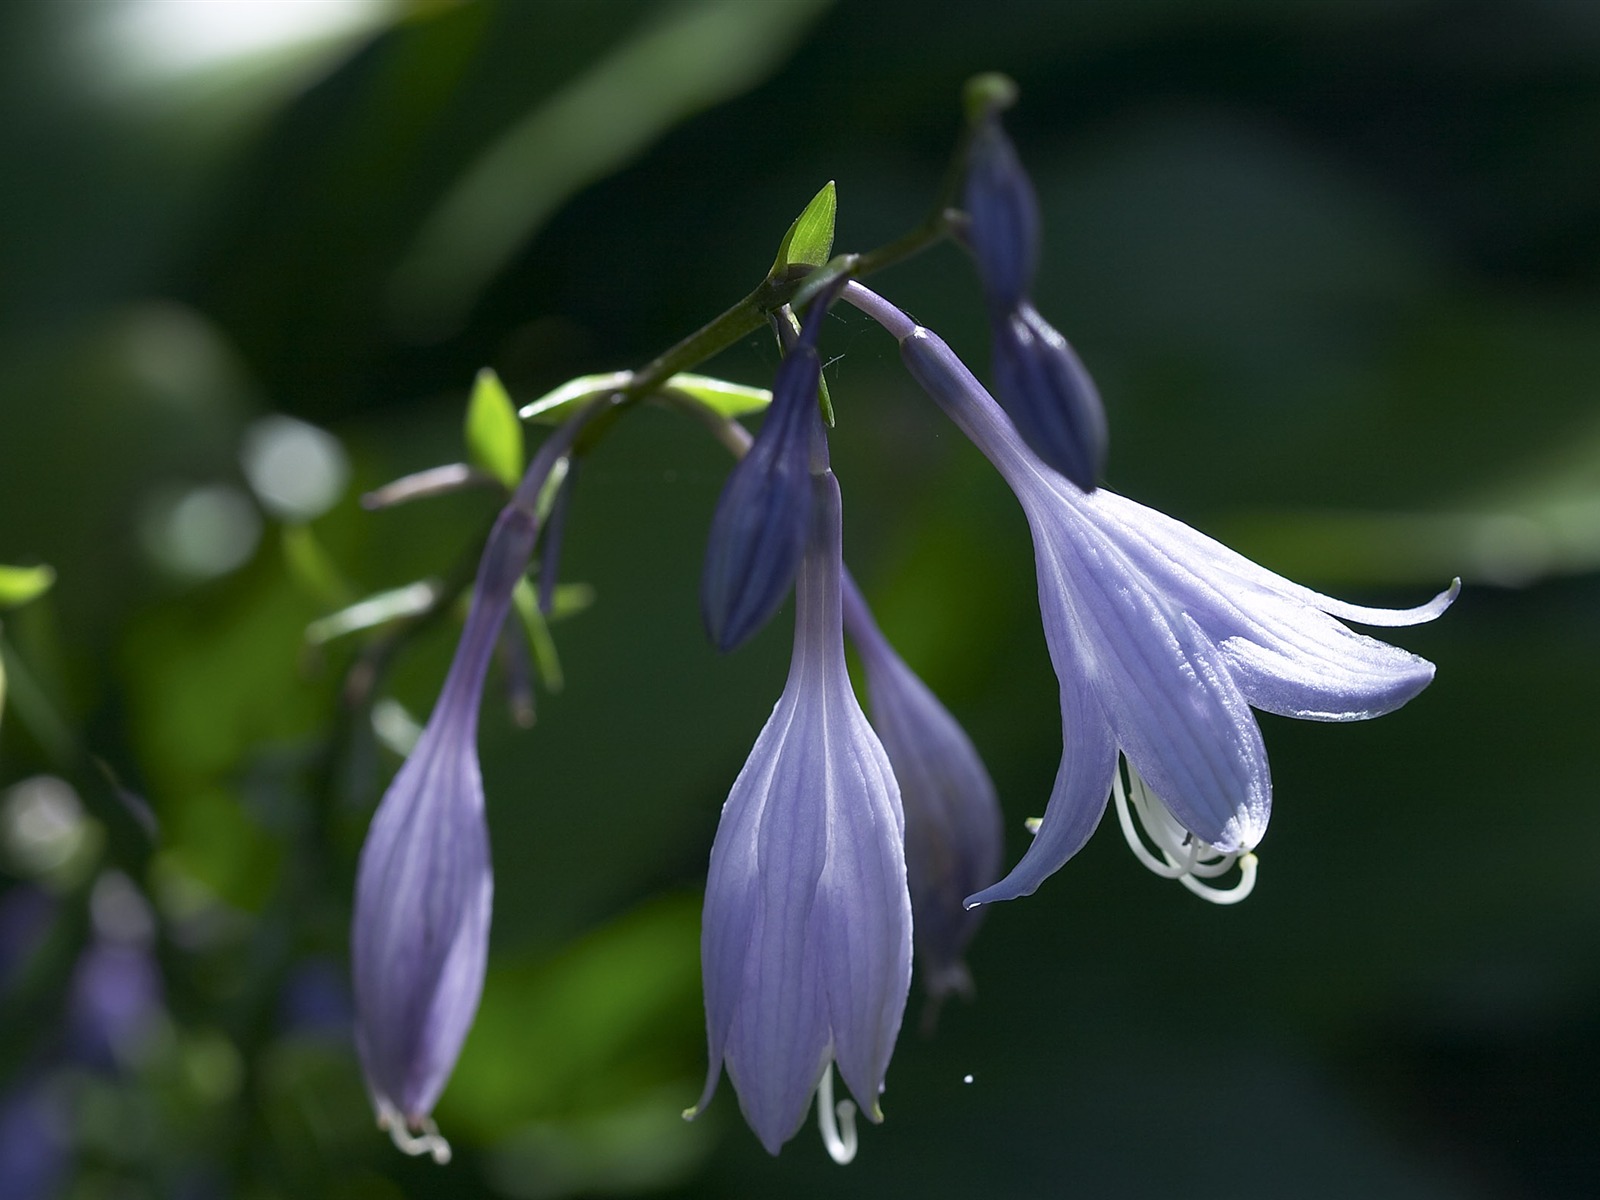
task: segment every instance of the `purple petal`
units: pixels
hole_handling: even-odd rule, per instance
[[[1034,190],[1013,145],[997,117],[990,114],[973,128],[967,152],[967,174],[962,201],[970,218],[967,233],[990,306],[1001,310],[1013,308],[1030,291],[1037,264],[1039,245],[1039,211]]]
[[[900,789],[905,823],[905,854],[916,946],[924,987],[932,997],[972,988],[961,956],[981,922],[982,914],[964,909],[964,897],[994,882],[999,873],[1003,839],[1001,815],[993,783],[967,734],[931,691],[901,659],[882,634],[848,575],[844,591],[846,626],[865,664],[874,728],[881,739]]]
[[[837,485],[829,473],[818,478],[812,532],[798,578],[795,650],[787,686],[724,806],[708,876],[702,940],[710,1071],[700,1107],[708,1101],[725,1062],[747,1120],[773,1154],[803,1123],[823,1071],[833,1055],[862,1106],[874,1110],[909,985],[911,929],[898,794],[885,756],[850,691],[842,649]]]

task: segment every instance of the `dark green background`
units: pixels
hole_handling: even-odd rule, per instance
[[[418,3],[291,86],[262,66],[136,88],[74,50],[113,6],[35,2],[0,10],[0,562],[51,562],[61,575],[51,597],[5,617],[4,636],[68,725],[162,820],[152,846],[94,773],[11,710],[0,728],[0,786],[46,771],[69,774],[104,836],[103,858],[147,889],[160,911],[169,1029],[122,1076],[60,1075],[73,1104],[71,1197],[762,1196],[1590,1197],[1600,1192],[1600,774],[1595,758],[1600,616],[1600,9],[1589,1],[1253,0],[954,4]],[[704,532],[727,462],[699,430],[658,410],[630,416],[584,466],[563,575],[594,584],[597,604],[556,629],[568,684],[522,732],[490,692],[481,740],[498,885],[484,1012],[437,1114],[459,1155],[448,1170],[400,1158],[372,1128],[353,1055],[337,1033],[286,1030],[280,993],[308,965],[342,980],[352,867],[369,814],[396,763],[337,702],[351,647],[303,650],[303,625],[329,610],[286,570],[272,522],[246,566],[208,582],[177,581],[140,549],[140,512],[165,487],[241,480],[237,447],[251,419],[285,412],[336,433],[353,461],[352,487],[312,529],[358,592],[394,586],[470,562],[494,501],[480,493],[367,515],[355,495],[403,472],[460,458],[464,397],[478,367],[494,366],[521,402],[575,374],[639,365],[758,283],[787,224],[822,183],[838,181],[838,249],[870,249],[919,220],[943,173],[967,76],[993,68],[1022,85],[1010,128],[1038,183],[1047,228],[1037,305],[1070,337],[1101,385],[1112,425],[1109,482],[1308,584],[1369,603],[1414,604],[1460,573],[1464,595],[1443,620],[1393,637],[1439,664],[1438,681],[1402,712],[1370,725],[1325,727],[1263,717],[1279,802],[1250,901],[1216,910],[1139,869],[1111,826],[1033,898],[994,908],[970,958],[979,994],[920,1037],[916,991],[876,1127],[849,1169],[834,1168],[807,1129],[774,1161],[743,1127],[727,1083],[701,1123],[681,1124],[705,1066],[697,965],[698,894],[719,805],[783,683],[788,616],[729,659],[705,647],[695,596]],[[826,328],[848,555],[892,639],[968,728],[999,784],[1014,861],[1059,759],[1060,727],[1021,512],[995,475],[902,376],[889,338],[847,312]],[[500,195],[519,213],[518,180],[550,202],[550,218],[471,289],[465,249],[406,294],[396,280],[442,197],[520,120],[588,78],[596,123],[521,163]],[[64,915],[5,1003],[3,1068],[13,1079],[49,1057],[93,865],[62,887]],[[946,246],[873,281],[987,370],[983,315],[969,265]],[[674,89],[711,79],[725,94],[573,184],[570,161]],[[448,622],[403,648],[388,686],[421,717],[453,643]],[[595,67],[660,20],[703,19],[699,38],[606,76]],[[730,379],[764,384],[777,356],[756,336],[712,364]]]

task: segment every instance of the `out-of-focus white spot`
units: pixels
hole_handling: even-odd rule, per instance
[[[390,697],[382,697],[372,707],[371,719],[373,730],[380,742],[400,756],[407,758],[415,747],[422,733],[422,727],[402,704]]]
[[[10,788],[0,806],[0,836],[9,858],[22,873],[32,875],[48,874],[67,863],[79,849],[87,835],[86,821],[80,800],[71,785],[58,777],[41,775],[24,780]]]
[[[283,520],[301,522],[311,520],[329,509],[343,492],[349,477],[348,461],[337,438],[319,428],[287,416],[273,415],[254,422],[245,432],[241,450],[241,463],[246,477],[264,507]]]
[[[111,870],[103,873],[96,881],[90,896],[90,914],[96,933],[102,937],[116,942],[145,944],[152,940],[155,933],[154,915],[147,901],[128,877],[120,871]]]
[[[391,17],[396,7],[393,0],[122,0],[107,5],[94,42],[104,57],[113,58],[124,75],[153,79],[172,78],[348,38],[378,27]]]
[[[262,523],[259,513],[248,497],[235,487],[220,484],[195,487],[178,493],[159,496],[147,506],[140,528],[146,549],[161,566],[177,576],[197,580],[215,577],[236,569],[250,558],[259,540]]]
[[[972,1084],[974,1081],[974,1076],[970,1073],[963,1076],[963,1084]]]

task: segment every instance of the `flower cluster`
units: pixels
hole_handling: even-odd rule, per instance
[[[703,377],[680,376],[662,394],[689,406],[739,455],[712,516],[700,602],[710,641],[727,652],[754,636],[794,593],[794,645],[786,686],[724,803],[709,862],[701,941],[709,1072],[693,1117],[710,1102],[725,1068],[749,1125],[772,1154],[798,1131],[815,1097],[827,1149],[842,1162],[855,1152],[854,1112],[882,1120],[879,1099],[907,1002],[914,956],[931,1001],[972,988],[964,957],[985,903],[1029,895],[1084,846],[1112,799],[1129,844],[1146,867],[1213,901],[1236,902],[1251,891],[1271,803],[1271,775],[1254,709],[1310,720],[1351,721],[1394,711],[1430,683],[1433,665],[1343,624],[1400,626],[1434,619],[1453,601],[1454,587],[1415,609],[1355,607],[1298,586],[1172,519],[1098,486],[1106,450],[1105,420],[1095,387],[1071,348],[1031,305],[1039,242],[1039,204],[998,116],[1009,98],[990,81],[970,97],[960,213],[948,225],[973,254],[994,334],[995,399],[943,340],[836,265],[799,290],[810,303],[802,326],[782,303],[768,311],[785,349],[761,429],[753,439],[714,404],[694,399]],[[993,465],[1015,494],[1034,539],[1042,625],[1059,684],[1064,756],[1028,851],[1002,879],[1002,823],[994,786],[968,735],[885,639],[843,562],[840,489],[830,465],[819,342],[829,306],[842,298],[895,337],[908,372]],[[470,1026],[484,979],[492,882],[475,741],[478,703],[499,633],[540,538],[547,510],[572,490],[564,466],[581,429],[604,407],[625,402],[639,381],[625,374],[592,385],[595,398],[546,441],[489,536],[458,651],[432,716],[377,812],[360,863],[352,937],[360,1051],[379,1118],[405,1150],[449,1156],[429,1117]],[[861,656],[872,719],[862,711],[845,665],[846,633]],[[834,1105],[835,1067],[854,1099]]]

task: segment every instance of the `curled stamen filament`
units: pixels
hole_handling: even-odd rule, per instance
[[[857,1107],[849,1098],[834,1103],[833,1067],[831,1061],[825,1068],[817,1090],[819,1128],[825,1148],[835,1163],[845,1165],[853,1161],[858,1149],[858,1140],[855,1119]]]
[[[446,1165],[451,1161],[452,1151],[449,1142],[439,1133],[436,1123],[429,1117],[422,1117],[415,1124],[414,1131],[397,1113],[385,1112],[380,1114],[378,1121],[379,1128],[387,1130],[395,1147],[405,1154],[412,1156],[429,1155],[437,1165]]]
[[[1254,887],[1258,862],[1253,853],[1224,853],[1194,836],[1174,819],[1161,799],[1150,790],[1134,768],[1124,760],[1113,774],[1113,796],[1119,824],[1131,850],[1143,865],[1162,878],[1176,879],[1191,893],[1216,904],[1234,904],[1246,898]],[[1221,888],[1202,881],[1225,875],[1237,864],[1241,877],[1232,887]],[[1130,808],[1137,810],[1142,831],[1160,854],[1160,859],[1152,854],[1134,821]],[[1128,777],[1124,783],[1124,766]]]

